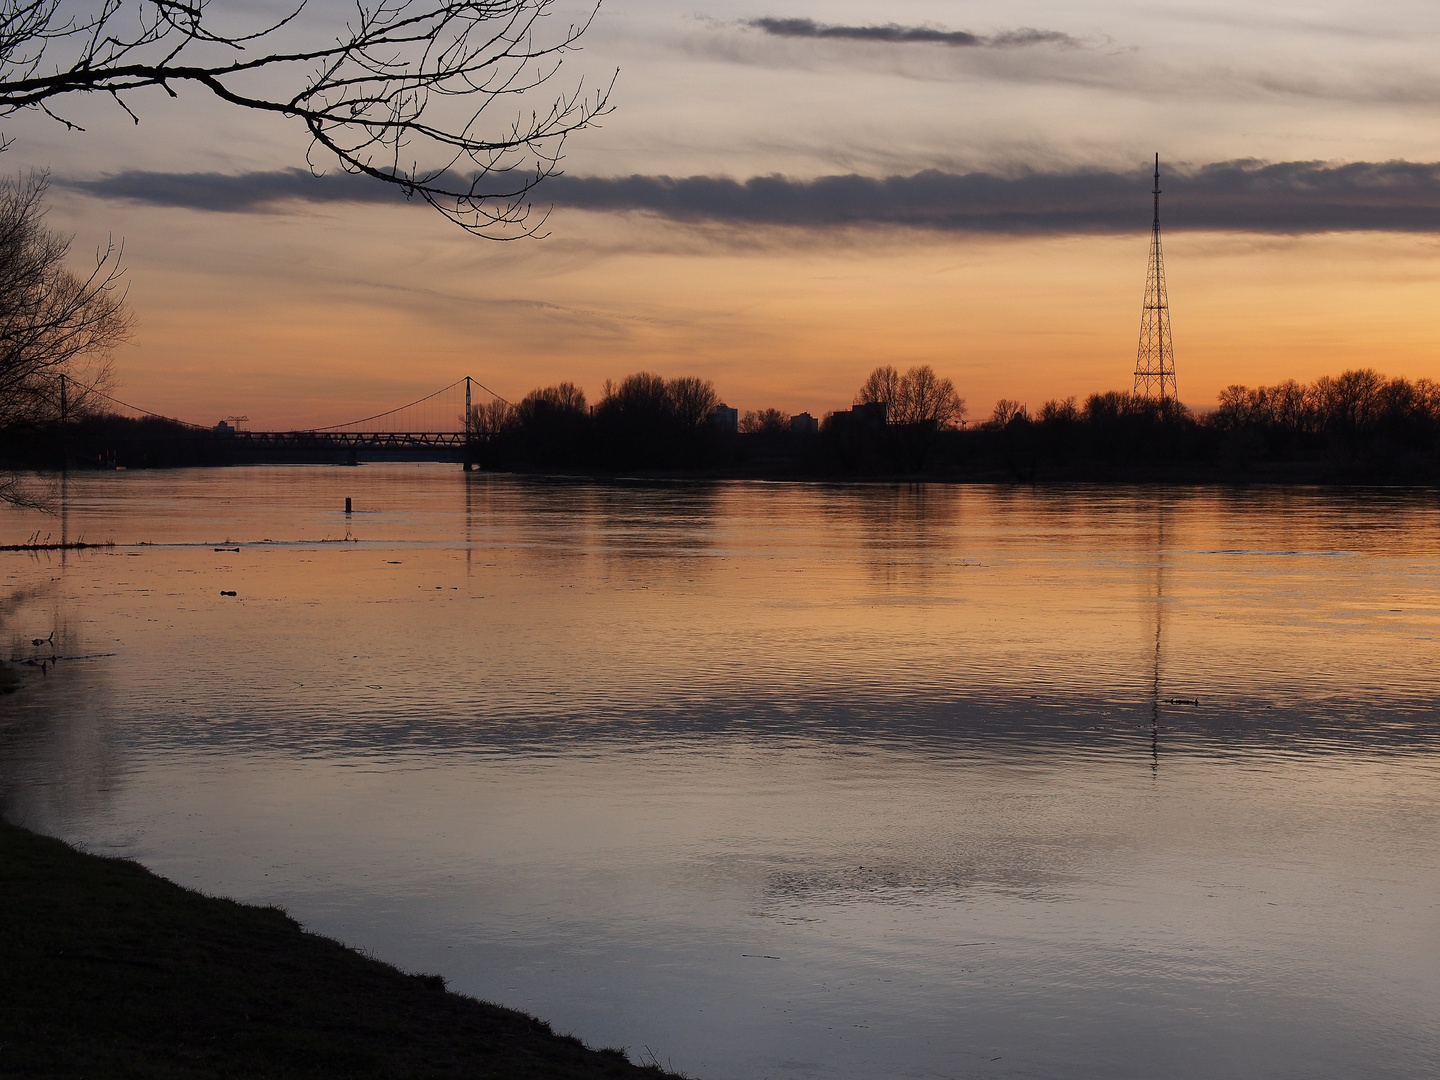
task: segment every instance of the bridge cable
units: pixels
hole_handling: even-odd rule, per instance
[[[513,404],[491,389],[472,377],[470,381],[484,391],[507,406],[513,408]]]
[[[352,427],[395,414],[430,400],[460,385],[466,380],[462,378],[450,384],[417,400],[401,406],[389,409],[373,415],[353,421],[332,425],[307,429],[316,432],[333,431],[340,428]]]
[[[87,385],[72,377],[71,381],[88,392],[93,393],[127,409],[145,416],[163,420],[197,430],[211,430],[208,426],[178,419],[133,405],[101,390],[96,385]],[[397,413],[430,400],[458,386],[467,380],[462,378],[411,403],[384,411],[362,419],[328,426],[295,430],[304,430],[316,432],[333,431],[340,428],[356,426]],[[506,405],[511,407],[511,403],[477,380],[470,378],[472,383]]]
[[[84,384],[72,377],[70,380],[89,392],[93,393],[127,409],[145,416],[159,419],[185,427],[200,430],[210,430],[207,426],[182,420],[135,406],[101,390],[97,386]]]

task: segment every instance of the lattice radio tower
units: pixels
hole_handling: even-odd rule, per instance
[[[1177,393],[1170,320],[1163,262],[1159,217],[1159,169],[1157,152],[1153,185],[1154,213],[1147,278],[1135,372],[1133,392],[1137,397],[1164,402],[1177,400]]]

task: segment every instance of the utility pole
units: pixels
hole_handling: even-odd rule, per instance
[[[62,477],[68,472],[68,397],[67,376],[62,372],[59,376],[60,403],[62,470]]]
[[[1157,152],[1155,159],[1152,236],[1133,390],[1135,396],[1164,403],[1177,400],[1177,391],[1167,292],[1163,263],[1159,217],[1159,166]]]

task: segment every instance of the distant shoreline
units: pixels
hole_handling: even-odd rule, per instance
[[[1371,487],[1440,488],[1440,470],[1317,461],[1258,463],[1227,467],[1196,465],[1169,467],[1153,465],[1018,469],[991,466],[903,472],[832,472],[777,468],[752,468],[589,470],[475,466],[474,473],[558,481],[613,483],[755,481],[777,483],[884,485],[922,483],[1024,487],[1040,486],[1233,487],[1266,486]],[[132,472],[181,471],[196,468],[238,468],[268,466],[305,466],[344,467],[407,464],[439,464],[462,468],[462,462],[422,457],[363,458],[356,462],[301,460],[178,463],[120,469]],[[60,476],[62,469],[32,468],[25,471],[47,477]],[[71,469],[68,475],[104,475],[115,470]],[[15,545],[7,550],[31,550],[33,545]]]
[[[1440,488],[1440,471],[1422,476],[1379,469],[1343,468],[1324,462],[1278,464],[1240,468],[1084,468],[1041,470],[1020,474],[1008,469],[939,470],[905,473],[823,473],[785,470],[763,471],[744,469],[624,471],[566,471],[517,468],[476,470],[495,475],[586,482],[665,482],[754,481],[786,483],[885,485],[923,483],[1023,487],[1062,486],[1222,486],[1227,487],[1274,486],[1371,487],[1381,486]],[[391,464],[395,461],[360,461],[361,465]]]
[[[273,464],[347,465],[433,461],[515,475],[615,480],[747,480],[804,482],[1197,485],[1416,485],[1440,488],[1440,434],[1429,430],[1324,432],[1292,436],[1250,429],[1225,431],[1210,423],[1141,412],[1094,420],[1036,421],[1021,417],[1001,427],[984,425],[953,429],[834,420],[817,430],[725,432],[711,426],[694,429],[687,443],[659,437],[585,442],[520,428],[467,442],[400,449],[279,445],[112,418],[89,429],[41,432],[29,440],[0,442],[0,466],[55,475],[67,465],[71,473]]]
[[[636,1066],[619,1050],[594,1050],[527,1014],[448,991],[440,975],[411,975],[306,930],[279,909],[208,897],[165,880],[131,861],[93,856],[18,826],[0,821],[0,896],[4,896],[5,924],[0,950],[0,1071],[8,1075],[199,1077],[246,1075],[283,1079],[303,1077],[477,1077],[576,1080],[674,1077],[656,1066]]]

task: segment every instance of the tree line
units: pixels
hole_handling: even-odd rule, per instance
[[[851,408],[831,412],[816,423],[799,423],[778,407],[747,411],[730,426],[711,380],[639,372],[604,384],[596,403],[571,381],[534,389],[515,405],[497,400],[475,408],[469,418],[479,465],[498,470],[604,475],[658,473],[689,475],[954,478],[1005,481],[1082,480],[1440,482],[1440,383],[1387,377],[1361,368],[1303,384],[1289,380],[1272,386],[1225,388],[1214,411],[1199,414],[1174,401],[1159,402],[1118,391],[1050,400],[1034,411],[1018,400],[1002,399],[984,420],[967,421],[965,403],[950,382],[923,364],[905,372],[877,367],[856,391]],[[285,451],[265,450],[157,419],[131,420],[105,413],[81,399],[64,424],[24,423],[0,427],[0,462],[13,467],[55,467],[63,446],[72,467],[160,467],[289,460]]]
[[[1214,411],[1198,414],[1175,400],[1158,401],[1119,390],[1045,401],[1034,413],[1020,400],[1000,399],[988,419],[970,424],[964,398],[927,364],[902,372],[891,366],[876,367],[857,390],[851,408],[828,413],[813,430],[776,408],[747,411],[731,431],[717,414],[718,396],[710,381],[642,373],[606,385],[592,408],[579,388],[567,382],[535,390],[514,407],[495,402],[476,413],[475,426],[488,437],[488,464],[500,468],[600,471],[706,471],[845,476],[923,475],[1002,479],[1178,479],[1440,480],[1440,383],[1386,377],[1370,369],[1356,369],[1303,384],[1290,380],[1273,386],[1225,388]]]
[[[643,371],[604,385],[600,400],[591,408],[582,389],[567,381],[532,391],[514,406],[497,400],[473,409],[470,428],[485,438],[485,463],[495,467],[621,471],[632,470],[694,470],[714,467],[720,463],[723,432],[711,420],[719,401],[713,382],[696,377],[667,378]]]
[[[1198,414],[1172,400],[1162,402],[1122,392],[1092,394],[1081,406],[1075,398],[1047,401],[1033,416],[1022,402],[1002,399],[974,437],[973,454],[1017,475],[1063,477],[1071,473],[1169,475],[1178,478],[1404,482],[1440,482],[1440,384],[1425,378],[1388,377],[1368,367],[1303,383],[1293,380],[1255,388],[1234,384],[1221,391],[1215,410]]]

